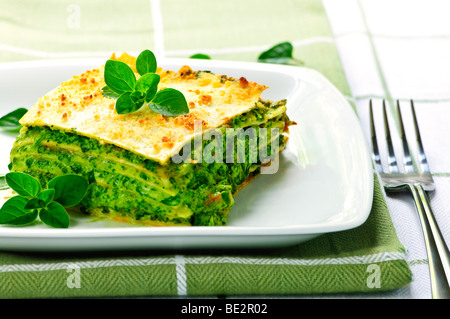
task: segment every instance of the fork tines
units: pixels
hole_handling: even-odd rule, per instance
[[[373,152],[372,153],[375,167],[379,173],[392,173],[390,174],[400,173],[399,166],[397,162],[397,158],[395,154],[392,139],[385,100],[382,101],[383,111],[384,137],[385,137],[387,153],[387,165],[388,171],[384,170],[379,150],[375,125],[373,106],[372,100],[370,100],[370,129]],[[414,164],[410,151],[410,145],[405,132],[405,127],[400,105],[400,103],[397,99],[396,107],[398,116],[398,129],[402,145],[402,149],[403,153],[402,162],[405,173],[417,173]],[[420,174],[430,174],[429,168],[423,147],[417,121],[417,118],[413,101],[410,101],[412,121],[414,128],[416,146],[418,151],[418,163],[420,166]]]
[[[435,185],[432,176],[430,172],[423,147],[419,130],[413,101],[411,99],[411,107],[412,121],[414,128],[416,147],[419,153],[419,164],[415,165],[409,150],[409,146],[399,102],[397,100],[398,130],[402,144],[403,154],[403,163],[404,171],[399,171],[392,141],[388,118],[386,108],[386,103],[383,99],[383,118],[384,130],[387,147],[388,171],[384,170],[382,165],[376,133],[373,106],[370,99],[370,122],[374,164],[380,177],[382,183],[385,190],[394,192],[404,190],[409,190],[413,196],[420,219],[426,246],[429,265],[432,293],[433,298],[446,299],[450,299],[450,286],[445,284],[447,281],[450,285],[450,253],[441,234],[426,192],[435,190]],[[414,169],[419,166],[421,171]]]

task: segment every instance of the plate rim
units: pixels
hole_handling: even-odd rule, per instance
[[[253,227],[243,226],[217,226],[213,227],[201,226],[151,227],[130,227],[50,229],[10,227],[0,226],[0,238],[64,238],[71,239],[89,236],[107,238],[112,236],[121,238],[128,237],[181,236],[281,236],[321,234],[347,230],[360,226],[366,221],[370,214],[373,200],[374,176],[370,158],[369,147],[364,143],[367,160],[365,166],[368,171],[368,192],[365,199],[366,204],[364,210],[353,218],[337,224],[333,224],[330,229],[324,228],[323,222],[304,225],[273,226],[269,227],[257,226]],[[356,113],[350,104],[340,91],[323,75],[319,71],[301,66],[293,66],[255,62],[219,60],[208,60],[181,58],[160,58],[158,65],[170,64],[189,65],[194,68],[202,66],[232,68],[237,67],[252,71],[267,71],[286,74],[296,77],[300,75],[314,78],[328,86],[347,106],[348,115],[357,121],[358,135],[365,141],[364,134]],[[101,58],[73,58],[69,59],[49,59],[8,62],[0,63],[0,70],[20,68],[63,66],[94,65],[105,60]]]

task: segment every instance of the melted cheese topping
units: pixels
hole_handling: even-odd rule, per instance
[[[236,79],[221,75],[215,75],[208,72],[194,72],[189,66],[182,66],[178,72],[158,68],[157,72],[161,78],[158,89],[173,88],[183,92],[190,110],[189,114],[171,117],[155,113],[146,106],[131,114],[119,115],[115,109],[115,100],[103,96],[101,89],[106,85],[104,81],[104,65],[75,76],[39,99],[19,122],[24,126],[46,126],[56,129],[73,131],[81,135],[96,139],[103,143],[110,143],[118,146],[160,163],[164,164],[197,134],[201,134],[207,130],[225,125],[234,117],[254,108],[266,86],[248,81],[244,78]],[[140,78],[135,67],[135,57],[124,54],[117,59],[114,54],[111,59],[119,60],[128,64],[135,72],[136,78]],[[193,129],[196,124],[202,127],[202,131]]]

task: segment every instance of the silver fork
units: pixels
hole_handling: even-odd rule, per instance
[[[411,155],[402,117],[399,100],[397,103],[397,110],[399,117],[399,131],[402,143],[403,153],[403,171],[399,168],[392,141],[386,109],[386,104],[383,99],[383,115],[384,133],[386,141],[387,155],[387,170],[383,168],[378,145],[374,120],[372,100],[370,100],[370,124],[372,147],[372,153],[375,167],[387,192],[408,191],[412,193],[419,215],[423,231],[428,256],[431,281],[432,297],[435,299],[450,299],[450,253],[437,224],[427,193],[435,190],[435,186],[427,161],[420,135],[413,101],[411,99],[411,108],[412,118],[415,130],[417,148],[418,150],[418,164],[419,168],[416,169]]]

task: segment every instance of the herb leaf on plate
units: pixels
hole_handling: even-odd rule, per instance
[[[145,50],[141,52],[137,58],[136,63],[136,68],[139,74],[142,76],[148,73],[155,73],[157,69],[157,63],[156,58],[152,51],[148,50]]]
[[[154,54],[149,50],[145,50],[139,54],[136,63],[136,69],[141,76],[137,81],[133,71],[128,65],[122,62],[113,60],[108,60],[105,65],[105,72],[104,76],[107,86],[102,89],[103,95],[106,97],[116,99],[115,107],[118,114],[128,114],[139,110],[144,104],[148,103],[149,107],[155,112],[169,116],[175,116],[190,113],[186,100],[180,91],[173,89],[158,95],[158,85],[161,77],[155,73],[157,69],[157,63]],[[160,104],[161,96],[164,96],[163,104]]]
[[[173,116],[185,114],[189,112],[186,100],[182,93],[174,89],[170,88],[166,88],[157,92],[153,100],[149,103],[149,107],[156,112],[165,115],[169,116]]]
[[[45,189],[47,190],[43,190],[38,196],[37,199],[39,200],[39,204],[43,206],[41,207],[45,207],[47,205],[54,199],[55,195],[55,189]]]
[[[37,196],[41,190],[41,186],[38,180],[27,174],[18,172],[11,172],[6,174],[6,181],[10,187],[20,195],[24,196],[33,197]]]
[[[105,65],[104,80],[108,87],[117,93],[121,94],[125,92],[130,92],[134,91],[134,87],[136,82],[136,78],[134,73],[130,67],[126,63],[119,61],[112,60],[108,60]]]
[[[136,111],[142,107],[142,104],[137,104],[132,100],[131,95],[131,94],[135,92],[124,92],[124,93],[120,95],[116,102],[116,110],[118,114],[128,114]]]
[[[70,217],[65,209],[60,203],[56,202],[51,202],[47,207],[40,210],[39,215],[40,220],[49,226],[56,228],[68,228],[70,223]]]
[[[81,201],[85,195],[88,187],[88,181],[83,177],[78,175],[72,174],[65,175],[59,176],[51,180],[48,184],[48,189],[54,189],[55,191],[54,197],[53,201],[60,203],[64,207],[69,207],[77,205]]]
[[[13,131],[19,130],[21,127],[21,123],[20,125],[19,121],[25,114],[28,110],[25,108],[19,108],[5,115],[0,118],[0,128],[2,128],[6,130]]]
[[[19,225],[23,225],[28,224],[32,222],[36,219],[37,215],[37,210],[26,209],[25,207],[30,199],[19,195],[8,199],[0,209],[0,224]]]
[[[102,94],[106,97],[110,98],[117,99],[119,98],[121,94],[118,93],[111,89],[110,87],[106,86],[102,88]]]
[[[71,207],[76,205],[81,202],[87,192],[88,184],[87,180],[81,176],[73,174],[64,175],[53,178],[48,184],[46,189],[43,190],[38,180],[28,174],[17,172],[11,172],[6,175],[6,183],[15,191],[19,194],[8,199],[0,209],[0,224],[15,225],[27,225],[34,221],[38,216],[42,222],[52,227],[63,228],[68,228],[70,221],[69,215],[64,207]]]

